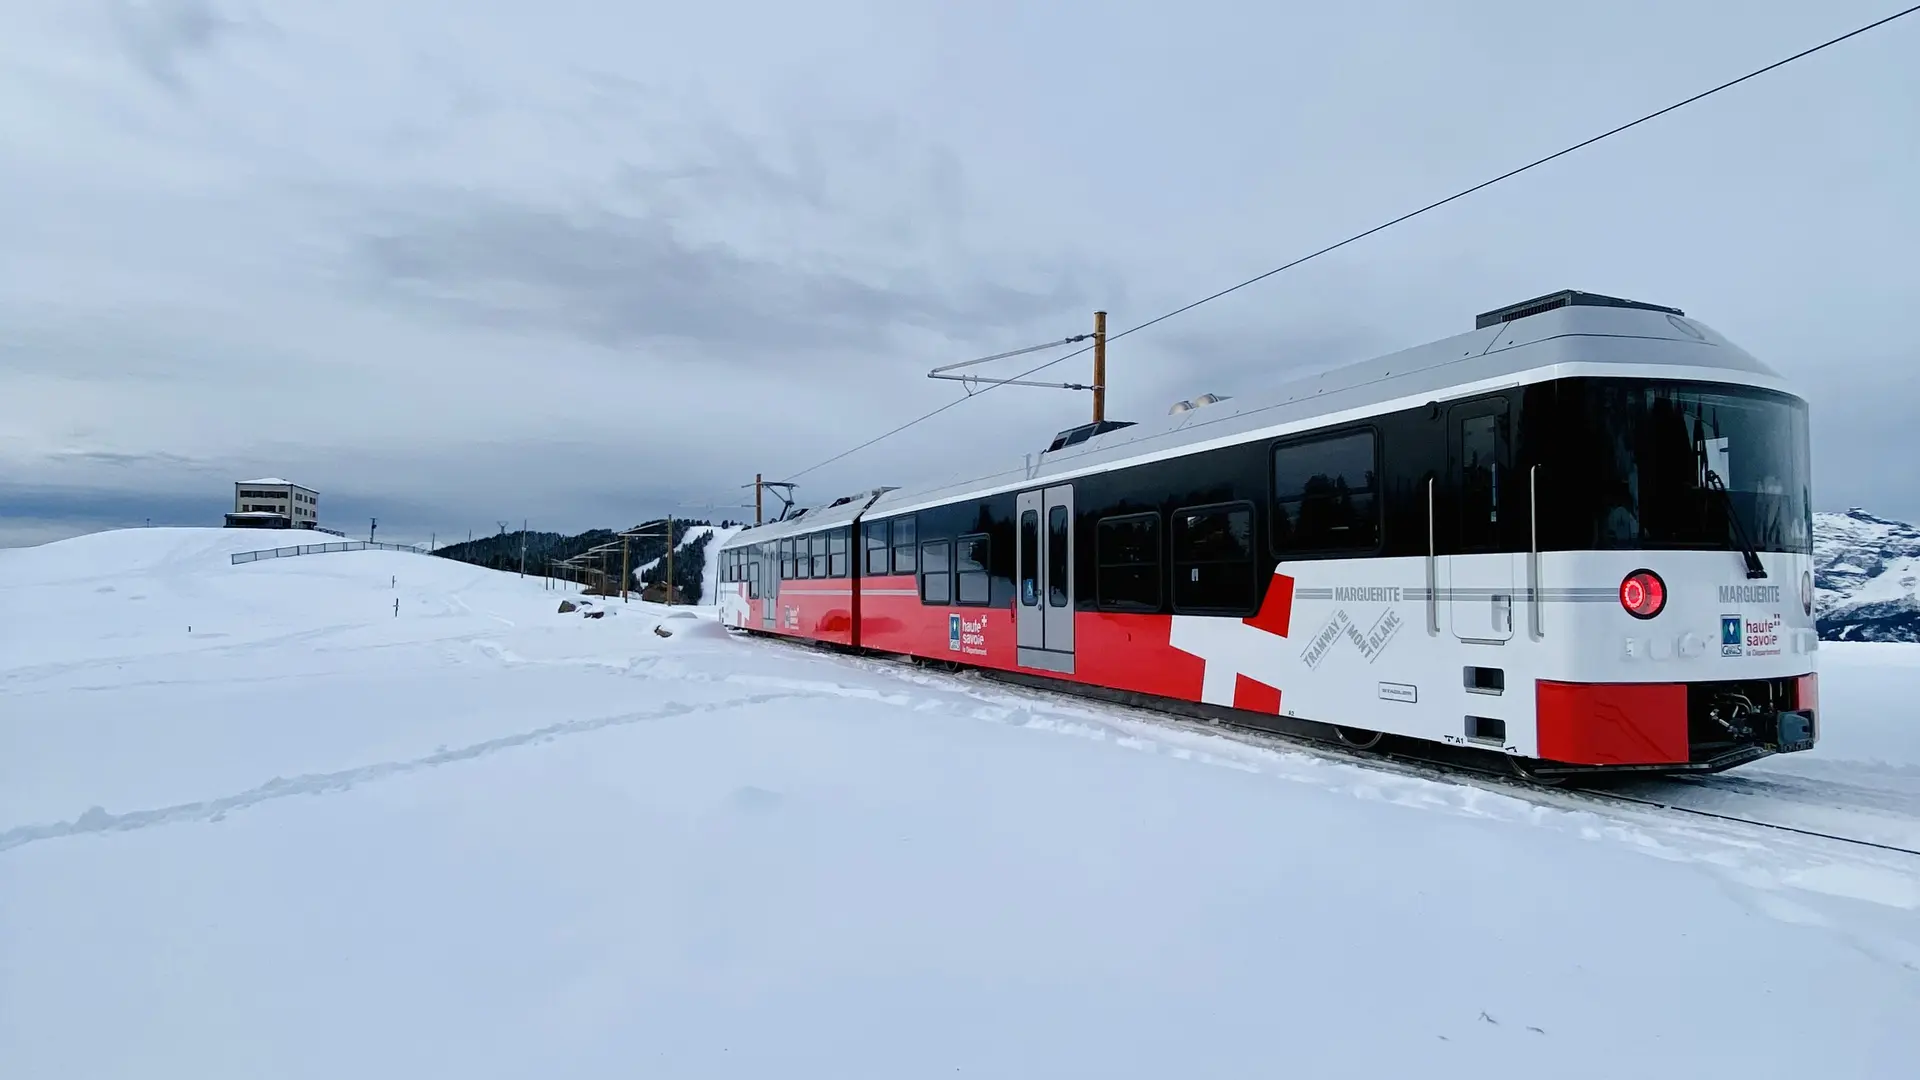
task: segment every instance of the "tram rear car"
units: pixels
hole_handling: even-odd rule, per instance
[[[1717,770],[1815,744],[1818,717],[1807,408],[1768,367],[1676,309],[1568,291],[1481,315],[1474,331],[1243,399],[1209,398],[1149,423],[1108,422],[1063,432],[1033,466],[920,492],[885,487],[739,533],[723,552],[722,619],[738,629],[939,660],[1222,709],[1251,726],[1314,721],[1363,746],[1384,734],[1502,754],[1526,772]]]

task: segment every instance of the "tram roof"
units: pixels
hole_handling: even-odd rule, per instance
[[[1028,455],[1027,461],[999,471],[969,470],[967,475],[911,488],[879,488],[836,506],[740,533],[740,543],[752,542],[848,523],[857,517],[880,518],[965,498],[1030,487],[1092,472],[1379,415],[1428,402],[1444,402],[1504,388],[1578,375],[1695,379],[1785,389],[1778,373],[1704,324],[1671,309],[1570,292],[1550,295],[1610,301],[1605,307],[1581,301],[1540,311],[1536,300],[1511,307],[1519,316],[1426,344],[1282,382],[1273,387],[1099,432],[1076,443]]]

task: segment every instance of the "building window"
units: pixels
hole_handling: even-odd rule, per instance
[[[945,605],[951,602],[951,579],[949,563],[949,543],[945,540],[929,542],[921,546],[919,564],[921,601],[927,604]]]
[[[1098,605],[1102,610],[1156,612],[1161,607],[1161,552],[1159,532],[1160,518],[1156,512],[1104,518],[1096,524],[1096,591]]]
[[[1377,548],[1380,534],[1377,482],[1377,438],[1372,428],[1278,444],[1273,451],[1273,492],[1272,539],[1277,552],[1322,552],[1371,550]]]
[[[910,574],[916,572],[916,519],[912,517],[894,518],[891,525],[891,540],[893,547],[892,568],[893,574]]]
[[[849,558],[849,547],[850,537],[848,528],[834,529],[827,534],[828,549],[830,558],[829,575],[834,578],[845,578],[849,576],[850,565]]]
[[[1175,510],[1172,527],[1173,607],[1176,612],[1249,615],[1256,609],[1257,580],[1253,536],[1253,504],[1240,502]]]
[[[865,556],[864,573],[868,576],[884,576],[889,573],[890,559],[889,523],[885,520],[866,522],[863,527]]]
[[[989,538],[986,534],[970,534],[959,537],[955,549],[956,603],[964,605],[987,605],[990,599]]]

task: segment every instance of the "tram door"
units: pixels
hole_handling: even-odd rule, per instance
[[[1016,504],[1016,602],[1017,662],[1023,666],[1065,673],[1074,672],[1074,589],[1073,570],[1074,533],[1073,486],[1059,485],[1018,494]]]
[[[762,628],[768,630],[777,629],[777,605],[779,586],[781,578],[778,554],[778,543],[756,545],[753,549],[754,569],[757,580],[762,612]]]
[[[1513,533],[1514,515],[1524,512],[1524,504],[1512,477],[1509,418],[1506,399],[1495,397],[1455,404],[1448,412],[1450,469],[1455,511],[1444,580],[1454,636],[1466,642],[1504,643],[1513,636],[1516,557],[1504,540]]]

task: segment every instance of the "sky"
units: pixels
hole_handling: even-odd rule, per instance
[[[0,8],[0,546],[137,524],[218,524],[236,480],[277,474],[319,490],[322,523],[359,535],[378,516],[382,539],[461,538],[525,520],[550,531],[630,524],[659,513],[745,517],[754,473],[783,478],[960,394],[929,368],[1088,331],[1098,308],[1116,332],[1424,203],[1895,10],[1894,0],[1635,0],[1569,7],[1523,2],[1128,0],[659,4],[622,0],[332,0],[30,0]],[[1812,403],[1817,506],[1920,519],[1911,417],[1920,409],[1919,278],[1920,16],[1913,16],[1127,338],[1109,350],[1109,416],[1144,419],[1203,392],[1250,393],[1298,368],[1359,360],[1471,329],[1475,313],[1568,286],[1682,307],[1780,370]],[[801,479],[802,502],[949,475],[965,462],[1012,463],[1089,414],[1086,394],[1003,388]],[[1084,356],[1053,369],[1061,379],[1088,380]]]

